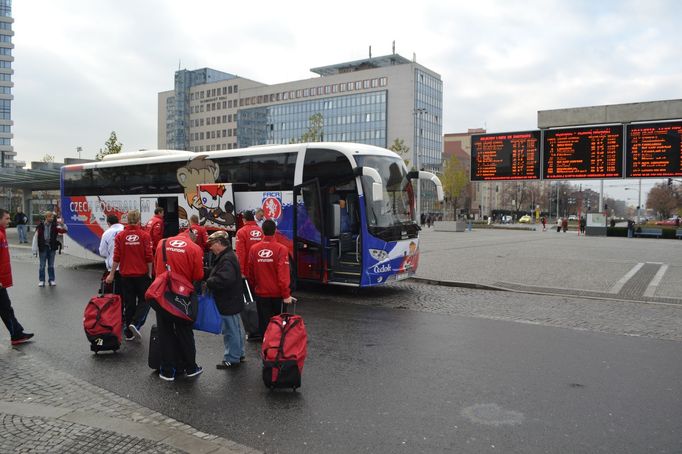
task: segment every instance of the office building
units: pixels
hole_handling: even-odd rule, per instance
[[[11,115],[12,89],[13,85],[12,78],[13,71],[12,66],[14,59],[12,55],[14,46],[12,42],[13,33],[12,26],[14,21],[11,15],[11,0],[0,0],[0,163],[1,167],[16,167],[17,162],[15,160],[16,153],[13,149],[11,140],[13,136],[11,130],[13,124]]]
[[[264,144],[285,144],[298,140],[311,127],[310,118],[318,113],[322,118],[322,129],[319,140],[364,143],[388,148],[399,138],[409,150],[402,156],[413,166],[434,170],[440,170],[442,150],[442,81],[438,74],[397,54],[393,54],[311,69],[319,77],[270,85],[207,68],[192,71],[182,70],[176,72],[174,90],[158,93],[158,147],[198,152],[238,148]]]

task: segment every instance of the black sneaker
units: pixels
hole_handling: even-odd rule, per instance
[[[14,345],[13,346],[22,344],[28,342],[35,335],[32,333],[25,333],[25,332],[21,334],[11,338],[11,345]]]
[[[197,368],[186,370],[186,377],[190,377],[188,378],[194,377],[199,375],[203,372],[203,368],[200,366],[195,367]]]
[[[229,369],[237,367],[241,364],[239,363],[232,363],[228,361],[223,361],[215,366],[218,369]]]
[[[125,328],[124,331],[125,338],[127,341],[131,341],[135,339],[135,335],[133,333],[130,328]]]

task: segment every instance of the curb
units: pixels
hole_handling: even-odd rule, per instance
[[[506,288],[483,284],[474,283],[459,281],[445,281],[426,278],[418,277],[412,277],[411,280],[430,285],[435,285],[440,286],[465,288],[482,290],[499,291],[514,291]]]

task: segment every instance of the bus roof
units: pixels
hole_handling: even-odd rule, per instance
[[[328,148],[336,150],[349,157],[360,155],[373,155],[399,158],[399,155],[387,149],[371,145],[343,142],[312,142],[281,145],[261,145],[238,149],[201,152],[194,152],[179,150],[149,150],[126,152],[107,156],[101,161],[83,164],[64,166],[64,170],[77,170],[91,168],[100,168],[113,167],[160,162],[185,161],[197,156],[205,156],[209,158],[218,158],[256,154],[260,155],[287,152],[299,152],[309,148]]]

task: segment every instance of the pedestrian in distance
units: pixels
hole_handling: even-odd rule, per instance
[[[200,375],[204,369],[196,364],[196,349],[192,325],[182,322],[162,309],[156,310],[160,352],[160,364],[159,377],[166,381],[174,381],[177,374],[184,374],[188,377],[194,377]],[[194,283],[202,280],[204,276],[203,261],[203,250],[195,243],[196,235],[189,229],[177,235],[159,243],[154,260],[154,268],[157,276],[163,273],[167,266],[175,273]],[[162,249],[165,245],[166,261]]]
[[[580,233],[584,235],[585,234],[586,224],[586,218],[583,216],[582,215],[579,221],[579,225]]]
[[[130,341],[142,339],[140,331],[146,320],[149,310],[149,304],[145,298],[145,293],[151,283],[152,264],[153,260],[150,235],[140,227],[140,211],[133,210],[128,213],[128,225],[114,238],[114,251],[111,269],[106,279],[106,284],[112,284],[117,270],[121,273],[121,290],[124,306],[124,332],[126,340]]]
[[[156,207],[154,211],[154,216],[146,223],[145,229],[151,237],[152,245],[152,251],[155,252],[157,248],[158,244],[164,236],[164,209],[160,207]]]
[[[258,208],[255,212],[254,217],[255,220],[257,225],[262,228],[262,225],[265,220],[264,211],[262,208]]]
[[[566,233],[568,229],[568,220],[567,218],[563,218],[562,221],[562,229],[564,233]]]
[[[65,225],[57,222],[52,211],[46,211],[44,214],[44,220],[36,227],[36,231],[33,238],[32,251],[35,256],[39,256],[39,287],[45,287],[45,270],[47,264],[47,271],[50,286],[56,286],[56,279],[54,266],[55,256],[58,249],[58,235],[66,233],[67,229]]]
[[[19,207],[14,217],[14,223],[17,229],[20,244],[28,243],[27,238],[27,229],[28,217],[23,212],[21,207]]]
[[[7,289],[13,286],[9,249],[6,234],[6,228],[10,220],[10,215],[8,211],[4,209],[0,209],[0,316],[9,332],[12,346],[19,345],[29,341],[35,335],[31,333],[25,332],[23,327],[16,318],[12,306]]]
[[[125,228],[119,221],[118,217],[113,214],[107,215],[107,223],[108,227],[101,237],[99,249],[99,255],[105,259],[105,265],[107,269],[107,274],[111,271],[113,262],[115,241],[115,236]],[[121,291],[120,272],[116,271],[114,279],[114,289],[117,293],[122,295]]]
[[[541,218],[542,230],[543,232],[546,231],[546,219],[543,215]]]
[[[271,317],[281,312],[282,303],[289,304],[294,301],[290,290],[290,267],[287,247],[275,240],[276,224],[271,220],[266,220],[263,224],[264,239],[250,249],[249,256],[247,278],[252,285],[255,296],[259,319],[259,333],[262,338]]]
[[[244,338],[241,328],[240,314],[244,306],[242,287],[242,281],[239,262],[235,253],[232,249],[229,235],[224,231],[215,231],[208,239],[209,246],[215,257],[214,263],[206,279],[206,286],[212,294],[222,319],[222,331],[224,343],[224,349],[223,360],[216,367],[221,370],[238,366],[245,357],[244,346]]]
[[[563,218],[559,217],[557,219],[557,224],[556,229],[557,227],[557,233],[559,233],[561,232],[562,224],[562,219]]]

